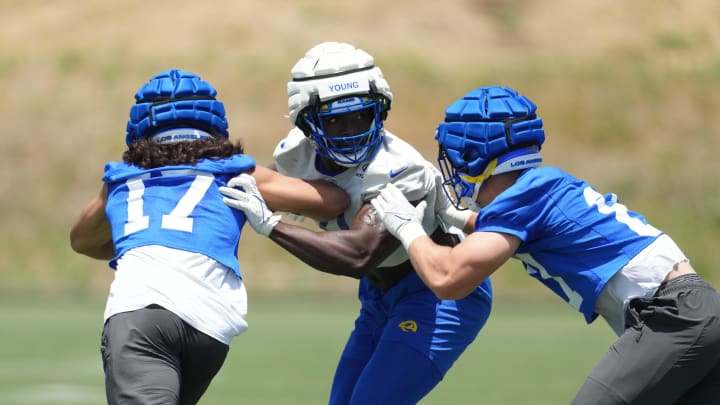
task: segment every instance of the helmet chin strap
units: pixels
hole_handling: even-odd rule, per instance
[[[473,194],[469,197],[463,197],[461,200],[464,206],[473,211],[478,212],[481,210],[481,206],[477,202],[480,192],[486,182],[495,172],[498,161],[498,157],[490,161],[483,173],[477,176],[460,176],[466,181],[473,184]]]

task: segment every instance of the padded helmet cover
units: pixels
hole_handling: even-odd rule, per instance
[[[213,135],[228,138],[228,123],[223,103],[215,99],[217,92],[213,86],[193,73],[175,69],[170,69],[153,76],[150,81],[141,86],[135,95],[136,104],[131,107],[126,129],[126,143],[129,147],[135,140],[147,137],[162,129],[183,127],[200,129]]]
[[[345,96],[357,94],[369,94],[369,89],[382,99],[383,109],[388,111],[393,96],[380,68],[374,66],[374,59],[370,54],[347,43],[333,42],[324,42],[313,47],[295,64],[291,71],[292,79],[288,84],[288,99],[289,117],[293,125],[298,125],[298,120],[302,111],[316,103],[321,103]]]
[[[545,140],[542,119],[536,116],[536,105],[529,99],[510,88],[498,86],[489,86],[475,89],[450,105],[445,112],[445,121],[438,126],[435,137],[439,145],[441,155],[445,155],[455,169],[469,176],[477,176],[483,172],[491,160],[514,150],[533,145],[540,147]]]

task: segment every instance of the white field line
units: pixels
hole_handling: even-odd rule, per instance
[[[3,399],[4,403],[13,404],[35,405],[36,404],[70,404],[74,405],[95,404],[100,404],[105,402],[105,392],[102,386],[97,387],[95,386],[76,384],[62,384],[55,383],[51,384],[39,384],[27,385],[6,390],[0,390],[0,395]]]
[[[105,403],[102,365],[99,354],[96,358],[82,358],[59,362],[42,362],[38,360],[9,362],[0,360],[0,403],[5,404],[31,405],[50,404],[85,405]],[[13,385],[7,382],[14,381]]]

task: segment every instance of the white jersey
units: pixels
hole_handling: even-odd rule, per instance
[[[375,197],[387,183],[392,183],[400,189],[409,201],[419,201],[429,195],[423,226],[428,234],[432,233],[439,224],[434,212],[435,190],[435,175],[431,164],[425,160],[423,156],[409,144],[385,130],[383,142],[376,155],[371,161],[352,167],[341,173],[332,175],[323,173],[316,164],[318,156],[312,143],[299,128],[294,128],[276,147],[274,154],[276,168],[281,174],[307,180],[324,179],[342,188],[350,197],[350,205],[342,214],[332,221],[319,223],[320,227],[327,230],[349,229],[351,222],[361,207]],[[401,246],[381,263],[379,267],[395,266],[409,259],[405,251]]]
[[[105,321],[115,314],[139,309],[152,304],[157,304],[174,313],[193,327],[223,343],[229,345],[233,337],[245,331],[248,326],[246,321],[247,309],[247,294],[243,280],[229,268],[207,256],[202,254],[156,245],[147,245],[132,249],[123,255],[117,262],[117,269],[114,280],[111,285],[104,316]]]

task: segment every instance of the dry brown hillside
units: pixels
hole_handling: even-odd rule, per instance
[[[429,160],[435,158],[433,132],[446,104],[479,85],[502,84],[516,88],[537,102],[549,136],[544,151],[547,164],[558,165],[596,184],[603,191],[616,191],[627,204],[646,213],[652,223],[674,235],[702,272],[719,283],[720,260],[715,253],[720,237],[720,164],[717,158],[720,140],[720,3],[716,0],[565,1],[561,0],[348,1],[197,1],[5,0],[0,2],[0,119],[3,125],[0,140],[0,222],[3,238],[0,248],[0,289],[76,289],[105,290],[111,274],[104,264],[71,253],[67,238],[68,228],[81,208],[97,191],[104,162],[119,159],[124,147],[124,126],[134,91],[154,73],[172,67],[193,71],[216,85],[228,109],[232,137],[245,140],[247,150],[265,165],[277,140],[287,131],[285,87],[291,65],[311,46],[326,39],[351,42],[374,54],[396,96],[387,126],[417,146]],[[314,273],[249,231],[243,238],[241,255],[243,268],[256,288],[284,290],[290,285],[327,290],[352,289],[353,282]],[[520,269],[498,277],[498,284],[526,285]]]

